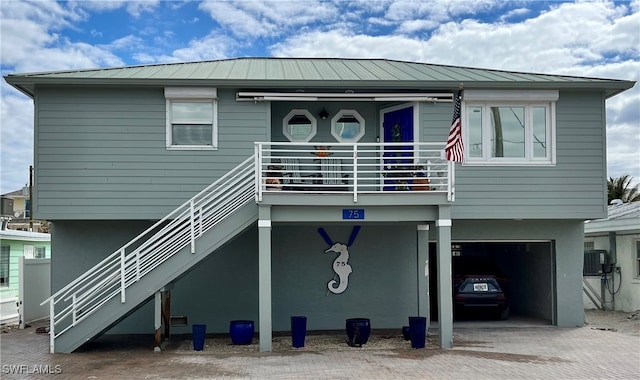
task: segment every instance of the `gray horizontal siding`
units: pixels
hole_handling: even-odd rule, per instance
[[[606,155],[604,131],[604,101],[601,93],[561,92],[556,106],[556,156],[557,164],[553,167],[463,166],[456,164],[456,199],[452,209],[452,217],[458,219],[522,219],[527,218],[588,219],[606,216]],[[421,131],[424,141],[443,141],[447,137],[452,111],[450,104],[423,104],[421,108]]]
[[[253,142],[267,140],[267,109],[265,104],[237,103],[234,90],[219,90],[218,136],[220,149],[213,151],[167,151],[165,145],[165,100],[162,88],[110,88],[92,89],[77,87],[52,88],[39,88],[36,100],[36,189],[35,213],[40,218],[52,220],[95,219],[154,219],[162,217],[254,153]]]
[[[234,90],[219,90],[219,151],[167,151],[165,147],[165,102],[162,88],[133,89],[127,88],[112,88],[89,90],[77,87],[40,88],[36,100],[36,216],[46,219],[159,219],[253,153],[253,141],[268,141],[268,103],[235,102]],[[561,92],[557,107],[557,165],[553,167],[473,167],[456,165],[456,201],[451,211],[455,219],[495,218],[502,219],[541,218],[565,218],[588,219],[605,216],[605,172],[604,107],[601,93]],[[366,120],[366,134],[361,141],[373,142],[379,133],[379,109],[385,105],[369,103],[273,103],[271,112],[272,140],[287,141],[282,134],[282,118],[293,108],[308,109],[315,116],[324,106],[332,116],[342,108],[357,109]],[[425,103],[420,106],[421,140],[426,141],[445,142],[451,120],[451,104]],[[336,140],[329,134],[330,120],[318,120],[318,133],[312,141],[324,142]]]

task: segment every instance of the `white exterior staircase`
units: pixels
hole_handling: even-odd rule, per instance
[[[154,293],[179,277],[257,221],[258,207],[255,200],[255,157],[252,156],[142,233],[47,299],[41,304],[50,303],[50,352],[72,352],[84,343],[97,337],[151,299]]]

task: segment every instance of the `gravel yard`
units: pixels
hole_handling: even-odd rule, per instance
[[[401,330],[373,330],[368,342],[359,348],[350,347],[347,343],[346,333],[340,331],[326,332],[308,332],[305,342],[305,346],[300,348],[293,348],[290,335],[274,336],[272,348],[274,353],[319,352],[329,351],[374,350],[387,350],[408,349],[412,348],[410,342],[403,339]],[[640,336],[640,310],[633,313],[617,311],[585,310],[586,328],[630,335]],[[258,338],[254,339],[251,345],[232,345],[229,337],[223,334],[215,337],[207,336],[203,352],[222,354],[255,353],[259,351]],[[168,343],[164,348],[169,351],[175,352],[194,353],[191,340],[186,340]],[[427,348],[434,348],[438,346],[437,336],[428,336],[427,341]]]

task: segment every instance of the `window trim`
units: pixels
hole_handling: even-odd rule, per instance
[[[359,141],[365,134],[365,119],[361,116],[357,110],[353,109],[341,109],[331,120],[330,130],[333,137],[339,142],[350,143],[354,143]],[[352,138],[346,139],[335,133],[335,126],[338,120],[345,115],[353,115],[356,120],[360,123],[360,129],[358,133]]]
[[[217,88],[188,87],[165,87],[164,92],[166,104],[166,150],[218,150],[218,105]],[[173,102],[190,102],[194,103],[199,102],[212,104],[211,126],[212,126],[212,145],[174,145],[172,137],[173,131],[172,115],[171,111]]]
[[[35,258],[35,245],[33,244],[23,244],[23,255],[25,259],[31,259]]]
[[[465,149],[465,159],[464,166],[556,166],[556,103],[560,93],[556,90],[506,91],[492,90],[465,90],[462,105],[462,114],[463,138]],[[524,157],[490,157],[488,150],[482,150],[482,157],[471,157],[470,153],[469,132],[469,111],[471,107],[482,107],[483,111],[482,118],[482,146],[489,146],[491,138],[489,123],[489,107],[508,107],[510,106],[524,107],[525,116],[525,150]],[[537,158],[533,156],[534,148],[533,133],[531,124],[534,107],[544,107],[546,116],[546,127],[545,134],[548,153],[547,157]]]
[[[315,117],[306,109],[292,109],[283,119],[282,125],[283,131],[284,136],[291,142],[309,142],[312,138],[316,136],[317,132],[317,121]],[[301,140],[296,139],[290,134],[288,130],[289,120],[298,115],[304,115],[311,123],[311,132],[305,139]]]
[[[10,287],[10,283],[11,261],[11,246],[9,245],[1,245],[0,248],[0,265],[2,265],[2,261],[1,256],[2,255],[4,250],[6,249],[6,256],[7,254],[6,263],[6,279],[5,283],[0,283],[0,288],[6,288]]]

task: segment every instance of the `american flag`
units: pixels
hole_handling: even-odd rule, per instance
[[[452,123],[450,129],[447,143],[445,149],[447,161],[464,162],[464,149],[462,137],[461,120],[461,108],[462,90],[459,90],[454,102],[454,110]]]

